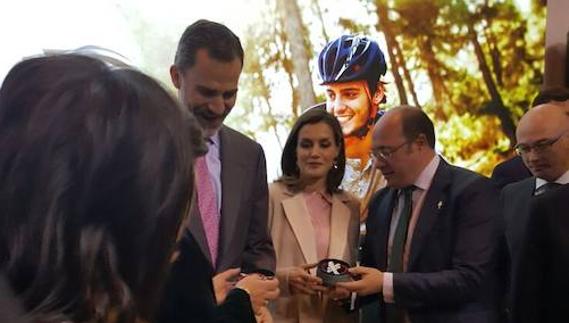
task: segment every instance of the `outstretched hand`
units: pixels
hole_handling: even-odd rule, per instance
[[[344,288],[351,292],[355,292],[360,296],[364,296],[372,294],[378,293],[382,290],[383,286],[383,273],[377,269],[374,268],[358,266],[359,267],[350,268],[349,271],[353,276],[361,276],[361,279],[351,282],[339,282],[335,285],[340,288]]]
[[[310,274],[309,270],[316,267],[318,264],[308,264],[290,269],[288,273],[288,279],[289,287],[292,293],[298,293],[310,295],[314,295],[319,293],[327,291],[327,288],[322,285],[322,280],[318,277],[314,276]]]
[[[232,289],[238,276],[240,273],[240,268],[232,268],[218,274],[213,277],[212,282],[213,280],[214,291],[216,299],[218,305],[224,302],[228,292]]]
[[[278,287],[279,285],[278,279],[274,278],[269,279],[262,275],[256,274],[249,274],[239,281],[236,285],[237,288],[241,288],[248,292],[250,297],[252,307],[255,314],[260,316],[263,312],[263,309],[268,305],[269,301],[277,298],[280,292]]]

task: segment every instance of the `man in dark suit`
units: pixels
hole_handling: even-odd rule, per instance
[[[491,179],[495,182],[497,186],[501,189],[507,185],[513,183],[517,182],[532,176],[531,172],[529,170],[525,165],[521,157],[520,156],[516,156],[512,158],[498,164],[493,170],[491,175]]]
[[[569,119],[564,108],[558,104],[552,103],[535,106],[525,114],[520,121],[516,133],[517,141],[516,150],[521,157],[533,176],[518,182],[506,186],[502,191],[501,198],[504,223],[504,247],[506,254],[502,256],[502,262],[506,262],[506,281],[508,285],[507,306],[510,307],[514,289],[513,280],[519,268],[520,251],[523,243],[526,238],[526,231],[528,224],[530,204],[533,197],[541,194],[557,185],[569,183],[569,151],[566,143],[569,130]]]
[[[534,199],[530,213],[530,218],[525,239],[520,254],[520,268],[516,277],[513,291],[514,299],[513,322],[520,323],[540,323],[569,322],[569,234],[569,214],[568,210],[569,202],[569,185],[564,185],[556,190],[539,196]],[[565,145],[569,144],[568,137]]]
[[[494,277],[492,273],[494,248],[496,244],[495,221],[499,217],[497,190],[490,180],[473,172],[446,163],[434,150],[435,136],[433,124],[426,114],[418,108],[404,106],[389,110],[379,121],[374,130],[373,139],[373,153],[376,166],[386,178],[388,187],[378,192],[371,201],[367,221],[367,233],[363,246],[362,266],[351,269],[352,274],[361,275],[360,281],[337,284],[361,296],[369,295],[366,301],[372,301],[380,307],[376,312],[363,312],[364,322],[463,322],[482,323],[496,321],[497,308],[492,287]]]
[[[193,238],[191,243],[197,243],[202,253],[208,260],[212,273],[216,274],[213,281],[217,303],[222,303],[240,272],[275,272],[275,256],[271,238],[267,230],[268,202],[265,156],[261,146],[244,135],[224,125],[224,120],[235,105],[239,79],[243,65],[243,50],[239,38],[224,25],[206,20],[199,20],[186,29],[179,42],[174,63],[170,69],[171,79],[178,92],[180,100],[197,118],[205,132],[209,150],[206,156],[197,160],[195,166],[197,195],[192,199],[188,232]],[[192,271],[181,272],[174,269],[171,281],[193,280]],[[182,248],[180,256],[190,260],[198,256]],[[168,284],[176,289],[185,284]]]

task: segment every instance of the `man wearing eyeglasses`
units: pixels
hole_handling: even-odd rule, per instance
[[[520,255],[526,236],[530,214],[529,210],[534,196],[547,194],[561,185],[569,183],[569,118],[565,107],[555,102],[551,102],[531,108],[520,120],[516,133],[517,144],[515,149],[533,176],[524,180],[506,186],[502,191],[501,197],[504,220],[504,226],[505,245],[508,255],[504,258],[509,259],[507,275],[509,283],[507,300],[509,308],[507,312],[516,311],[512,307],[513,299],[516,295],[514,283],[520,269]]]
[[[372,150],[375,159],[374,164],[387,180],[387,187],[377,192],[371,200],[366,224],[368,231],[362,247],[362,266],[350,269],[352,274],[361,275],[361,280],[337,284],[338,288],[344,288],[361,296],[368,296],[361,299],[362,303],[376,304],[376,311],[367,310],[363,312],[363,322],[382,322],[393,323],[416,322],[428,323],[449,322],[477,323],[496,322],[497,314],[496,296],[492,289],[496,277],[493,272],[493,254],[497,241],[495,234],[495,222],[499,217],[498,191],[489,179],[470,171],[449,164],[435,153],[435,136],[433,123],[423,111],[416,107],[402,106],[390,110],[380,119],[374,129]]]
[[[513,288],[514,302],[511,322],[522,323],[546,323],[569,322],[569,277],[567,273],[569,266],[569,217],[566,209],[569,204],[569,185],[563,185],[557,189],[537,197],[531,203],[530,214],[518,265],[519,271],[514,279]]]
[[[491,177],[500,188],[502,188],[511,183],[517,182],[532,176],[531,172],[529,170],[525,165],[520,155],[518,155],[497,165],[496,166],[493,171]],[[533,101],[531,106],[533,107],[547,103],[553,103],[558,105],[565,106],[569,111],[569,88],[561,87],[549,87],[551,88],[546,88],[540,91]]]

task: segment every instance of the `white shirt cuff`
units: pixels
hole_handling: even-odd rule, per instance
[[[393,273],[383,273],[383,286],[382,291],[384,302],[389,303],[394,303],[393,279]]]

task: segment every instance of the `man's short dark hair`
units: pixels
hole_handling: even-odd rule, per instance
[[[432,122],[425,112],[421,109],[417,107],[407,105],[403,105],[398,108],[402,108],[402,131],[405,138],[410,141],[414,140],[421,134],[425,135],[427,142],[430,147],[434,149],[435,145],[435,135],[434,126]]]
[[[533,101],[532,106],[533,107],[553,101],[559,101],[561,102],[569,100],[569,88],[563,87],[553,87],[549,88],[546,88],[540,91]]]
[[[210,57],[225,62],[229,62],[238,57],[243,65],[244,52],[240,40],[229,28],[219,23],[201,19],[188,26],[182,35],[179,41],[175,57],[175,64],[178,69],[184,70],[193,66],[196,60],[196,54],[199,49],[206,49]]]

